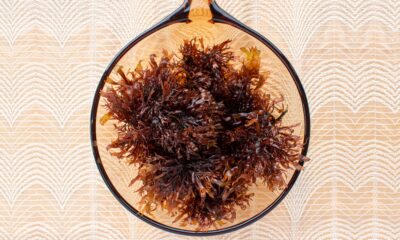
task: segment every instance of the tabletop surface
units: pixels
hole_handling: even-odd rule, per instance
[[[89,129],[89,115],[94,92],[101,75],[115,54],[130,40],[160,20],[180,4],[181,0],[154,0],[150,1],[128,0],[1,0],[0,8],[0,239],[193,239],[189,237],[174,235],[154,228],[133,216],[120,205],[105,185],[96,167],[90,146]],[[400,4],[398,0],[218,0],[219,4],[230,13],[271,40],[289,59],[298,73],[307,93],[311,110],[312,126],[309,154],[311,159],[290,193],[278,207],[257,223],[236,232],[209,239],[400,239]]]

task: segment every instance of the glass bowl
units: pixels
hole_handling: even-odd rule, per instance
[[[190,235],[211,235],[229,232],[251,224],[264,216],[278,205],[290,191],[300,172],[296,170],[287,171],[287,188],[277,192],[272,192],[261,182],[251,188],[251,192],[255,194],[247,210],[238,209],[236,219],[233,223],[228,223],[217,229],[196,230],[196,226],[182,226],[166,213],[160,210],[155,211],[152,216],[139,211],[137,205],[141,197],[134,191],[138,186],[128,186],[137,173],[135,166],[127,164],[110,155],[106,147],[117,134],[113,126],[113,121],[109,121],[104,125],[100,125],[100,118],[107,112],[103,106],[105,102],[100,93],[106,83],[107,77],[115,75],[117,69],[122,65],[124,70],[135,69],[138,62],[143,59],[148,59],[150,54],[162,55],[163,48],[169,51],[176,51],[185,39],[203,38],[205,45],[220,43],[228,39],[232,40],[231,47],[235,54],[240,54],[240,47],[257,47],[261,52],[261,71],[267,71],[271,73],[268,84],[268,93],[274,96],[284,95],[288,110],[283,121],[286,125],[299,124],[295,133],[301,137],[303,142],[302,153],[305,157],[307,151],[310,132],[310,123],[309,110],[306,95],[297,74],[285,56],[266,38],[241,23],[219,7],[215,1],[203,0],[186,0],[179,8],[161,22],[134,39],[118,53],[104,73],[96,90],[92,108],[90,124],[92,147],[97,166],[107,186],[119,202],[129,211],[144,221],[159,228],[176,233]]]

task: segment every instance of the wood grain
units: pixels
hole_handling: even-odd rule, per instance
[[[1,239],[191,239],[170,234],[154,228],[139,220],[124,209],[111,194],[100,177],[94,162],[90,146],[89,131],[89,114],[94,91],[102,73],[115,54],[131,39],[160,20],[180,4],[180,0],[157,0],[149,1],[127,0],[1,0],[0,5],[0,234]],[[259,222],[233,233],[208,239],[400,239],[400,2],[396,0],[337,0],[333,1],[315,0],[218,0],[219,4],[237,18],[266,36],[281,49],[294,65],[306,89],[311,107],[312,121],[312,136],[309,155],[312,159],[294,187],[283,203]]]

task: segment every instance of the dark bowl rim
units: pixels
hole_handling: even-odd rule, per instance
[[[169,226],[156,221],[140,213],[137,209],[132,206],[124,199],[113,185],[106,172],[102,164],[97,144],[96,131],[96,120],[97,110],[100,98],[100,90],[104,87],[106,78],[121,58],[134,46],[139,42],[153,33],[158,30],[174,23],[184,21],[166,17],[166,19],[135,38],[124,47],[114,58],[108,66],[106,70],[103,74],[95,92],[91,110],[90,123],[90,136],[92,149],[97,167],[106,185],[118,201],[130,212],[143,221],[153,226],[166,231],[177,234],[193,236],[209,236],[228,233],[245,227],[255,222],[263,217],[275,208],[287,195],[295,183],[300,173],[299,169],[295,171],[290,180],[286,189],[277,197],[273,203],[257,214],[246,220],[237,224],[224,228],[202,232],[181,229]],[[274,52],[285,65],[294,80],[303,105],[304,121],[304,144],[302,154],[306,156],[308,149],[310,137],[310,116],[309,107],[305,91],[297,74],[288,60],[278,48],[266,38],[257,32],[245,26],[245,25],[234,19],[233,22],[225,22],[226,19],[218,23],[231,25],[251,35],[260,41]],[[183,9],[179,9],[169,16],[174,16]],[[218,11],[225,12],[219,8]]]

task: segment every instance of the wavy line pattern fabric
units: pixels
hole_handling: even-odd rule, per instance
[[[131,39],[158,21],[180,4],[181,0],[53,0],[1,0],[0,8],[0,239],[192,239],[167,233],[152,227],[134,217],[121,206],[108,190],[97,171],[91,151],[89,135],[89,114],[94,91],[102,73],[115,54]],[[400,7],[399,0],[218,0],[221,6],[245,23],[265,35],[282,50],[295,67],[305,87],[311,108],[312,134],[309,155],[312,159],[283,203],[260,221],[239,231],[210,239],[400,239]]]

